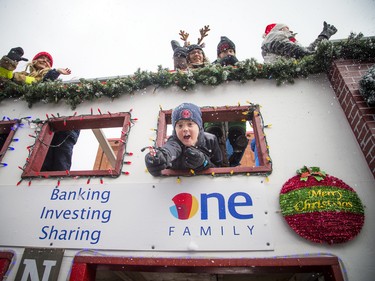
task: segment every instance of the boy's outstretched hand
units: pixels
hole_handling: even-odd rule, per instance
[[[154,150],[156,151],[151,151],[145,155],[145,163],[148,170],[151,175],[155,176],[159,176],[161,175],[161,171],[167,168],[167,161],[163,153],[159,150]]]
[[[185,165],[190,168],[194,170],[203,170],[209,167],[207,167],[209,163],[208,156],[207,156],[202,152],[196,148],[192,147],[190,147],[186,149],[185,156]]]

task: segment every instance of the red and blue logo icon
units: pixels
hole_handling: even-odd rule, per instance
[[[175,196],[171,199],[174,203],[175,204],[170,207],[170,211],[173,216],[181,220],[186,220],[191,218],[197,213],[198,209],[198,202],[197,198],[192,195],[188,193],[180,193]]]

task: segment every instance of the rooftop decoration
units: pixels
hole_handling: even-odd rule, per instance
[[[375,64],[374,66],[370,68],[367,72],[361,79],[359,82],[359,87],[360,85],[359,91],[360,93],[368,104],[368,105],[373,106],[375,106]]]
[[[277,86],[286,83],[293,83],[295,78],[303,78],[313,74],[325,72],[329,69],[333,60],[342,59],[353,59],[366,61],[375,58],[375,37],[364,38],[362,33],[357,35],[353,33],[347,39],[336,42],[332,41],[325,41],[321,42],[315,54],[298,60],[290,60],[280,59],[276,64],[263,64],[258,62],[253,58],[238,62],[235,67],[214,64],[191,71],[173,71],[159,66],[157,72],[143,71],[139,69],[132,75],[103,80],[97,79],[90,80],[80,79],[78,83],[65,83],[61,81],[40,83],[31,85],[20,85],[8,80],[0,80],[0,101],[7,99],[20,99],[26,101],[29,107],[38,102],[51,103],[59,103],[62,99],[74,109],[81,103],[85,101],[90,101],[104,97],[114,99],[124,95],[130,95],[142,90],[149,86],[154,86],[156,91],[159,87],[167,87],[176,86],[186,91],[193,89],[198,84],[215,86],[232,81],[244,82],[259,79],[275,79]]]

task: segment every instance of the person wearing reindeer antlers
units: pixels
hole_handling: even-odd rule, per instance
[[[177,41],[173,40],[171,42],[172,48],[174,52],[173,58],[174,60],[174,64],[175,70],[179,69],[181,70],[201,68],[206,66],[210,64],[210,63],[203,50],[204,46],[206,46],[202,42],[204,38],[210,30],[208,25],[201,29],[200,30],[200,36],[201,36],[198,40],[197,44],[191,44],[188,40],[189,34],[182,30],[179,31],[180,39],[184,41],[184,45],[181,47]]]
[[[262,51],[262,55],[265,63],[274,63],[280,58],[285,58],[287,59],[292,58],[299,59],[305,56],[313,54],[317,46],[321,41],[330,39],[329,38],[337,32],[336,27],[328,23],[324,22],[322,31],[314,42],[312,43],[306,48],[300,45],[297,41],[295,37],[296,33],[292,32],[287,25],[281,23],[275,24],[275,23],[267,25],[265,32],[263,36],[264,39],[261,46]]]

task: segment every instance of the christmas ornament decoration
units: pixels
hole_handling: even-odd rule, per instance
[[[297,175],[288,180],[283,186],[280,193],[279,201],[282,215],[290,227],[298,234],[306,239],[316,243],[324,243],[333,244],[346,242],[353,239],[361,230],[365,219],[363,206],[360,199],[354,190],[341,180],[335,177],[328,175],[318,167],[304,167],[297,171]]]

